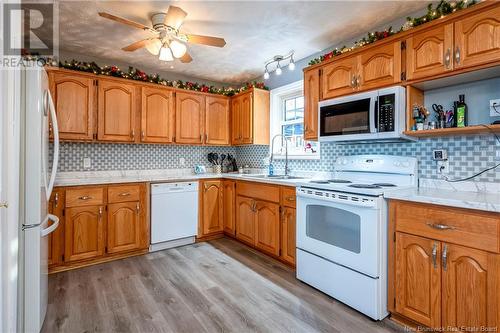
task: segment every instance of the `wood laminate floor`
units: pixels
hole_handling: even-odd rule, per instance
[[[375,322],[296,279],[293,271],[284,265],[235,241],[225,238],[204,243],[200,243],[56,274],[49,276],[49,304],[42,332],[256,332],[325,332],[382,333],[399,331],[398,327],[387,320]]]

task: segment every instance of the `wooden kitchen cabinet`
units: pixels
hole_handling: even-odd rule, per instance
[[[96,98],[95,95],[95,80],[91,78],[71,73],[62,73],[50,71],[49,76],[51,94],[53,98],[55,108],[58,121],[59,134],[60,140],[92,140],[94,133],[94,114]]]
[[[231,140],[230,137],[230,120],[229,99],[225,97],[206,96],[205,121],[205,144],[216,145],[229,145]]]
[[[234,237],[236,232],[235,219],[236,210],[235,206],[236,194],[236,185],[235,181],[228,180],[224,180],[223,183],[223,230],[225,234],[229,235]]]
[[[318,140],[318,104],[320,100],[320,69],[316,69],[318,68],[304,72],[304,140]]]
[[[232,145],[258,144],[269,144],[270,128],[270,108],[269,91],[255,88],[249,90],[232,97],[231,107],[232,119]]]
[[[177,92],[176,95],[176,127],[175,142],[189,144],[202,144],[203,142],[204,127],[205,103],[205,96],[200,94]]]
[[[162,88],[142,87],[141,92],[141,102],[142,106],[141,111],[141,142],[152,143],[172,143],[175,129],[175,111],[174,106],[175,100],[173,91]]]
[[[335,97],[352,93],[356,91],[356,85],[355,85],[358,73],[358,58],[356,54],[339,60],[326,65],[322,68],[321,83],[321,99],[329,99]]]
[[[59,226],[52,233],[48,235],[48,263],[49,267],[59,266],[63,261],[64,251],[64,190],[59,188],[55,188],[52,193],[48,205],[48,209],[49,213],[54,215],[59,218]]]
[[[253,246],[255,243],[255,227],[254,210],[255,200],[247,197],[237,196],[236,199],[236,238],[243,242]]]
[[[294,266],[296,262],[296,209],[282,206],[281,227],[281,245],[280,258],[284,261]]]
[[[447,24],[438,26],[428,30],[419,32],[411,35],[406,41],[407,80],[419,79],[432,76],[440,75],[453,69],[453,24]]]
[[[209,181],[202,181],[201,184],[200,208],[201,214],[200,229],[199,227],[198,237],[203,237],[223,232],[223,198],[222,200],[223,192],[223,188],[222,181],[218,180],[211,180]]]
[[[454,25],[454,51],[453,53],[455,69],[459,69],[481,65],[493,62],[498,62],[500,59],[500,6],[496,6],[488,10],[482,11],[464,18],[456,21]]]
[[[103,141],[126,142],[135,142],[137,138],[136,127],[136,88],[133,84],[129,84],[116,80],[98,79],[98,140]]]
[[[133,250],[137,250],[141,248],[141,239],[140,235],[141,231],[141,219],[140,217],[141,209],[139,201],[125,202],[109,204],[107,210],[107,245],[106,252],[110,254],[125,252]]]
[[[390,43],[384,44],[374,47],[360,53],[359,58],[358,88],[358,90],[369,90],[396,84],[401,81],[401,41],[398,41]]]
[[[280,208],[279,204],[262,201],[257,201],[254,207],[255,229],[255,247],[272,255],[279,256],[280,248]]]
[[[65,262],[71,262],[86,259],[90,259],[99,257],[103,255],[105,250],[104,233],[104,226],[106,218],[103,205],[92,206],[72,207],[66,209],[65,222]]]

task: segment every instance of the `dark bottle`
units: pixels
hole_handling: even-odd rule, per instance
[[[467,106],[465,102],[465,95],[461,94],[460,96],[459,94],[459,101],[457,105],[455,118],[456,116],[457,127],[466,127],[467,125]]]

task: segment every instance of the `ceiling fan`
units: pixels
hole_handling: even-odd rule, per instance
[[[146,48],[152,55],[159,55],[159,59],[165,61],[173,61],[175,57],[179,59],[184,63],[192,62],[192,58],[187,51],[186,43],[192,43],[219,47],[223,47],[226,43],[223,38],[183,33],[179,30],[184,21],[187,13],[180,8],[173,6],[169,6],[167,13],[156,13],[151,16],[152,27],[123,18],[104,12],[97,13],[102,17],[146,31],[156,36],[138,41],[122,48],[122,50],[131,52],[141,48]]]

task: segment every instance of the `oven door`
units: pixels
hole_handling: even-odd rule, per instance
[[[372,207],[364,206],[358,206],[353,203],[340,203],[318,198],[302,197],[299,193],[297,211],[297,247],[303,250],[374,278],[380,277],[380,260],[381,250],[379,243],[381,236],[381,210],[376,204]]]

